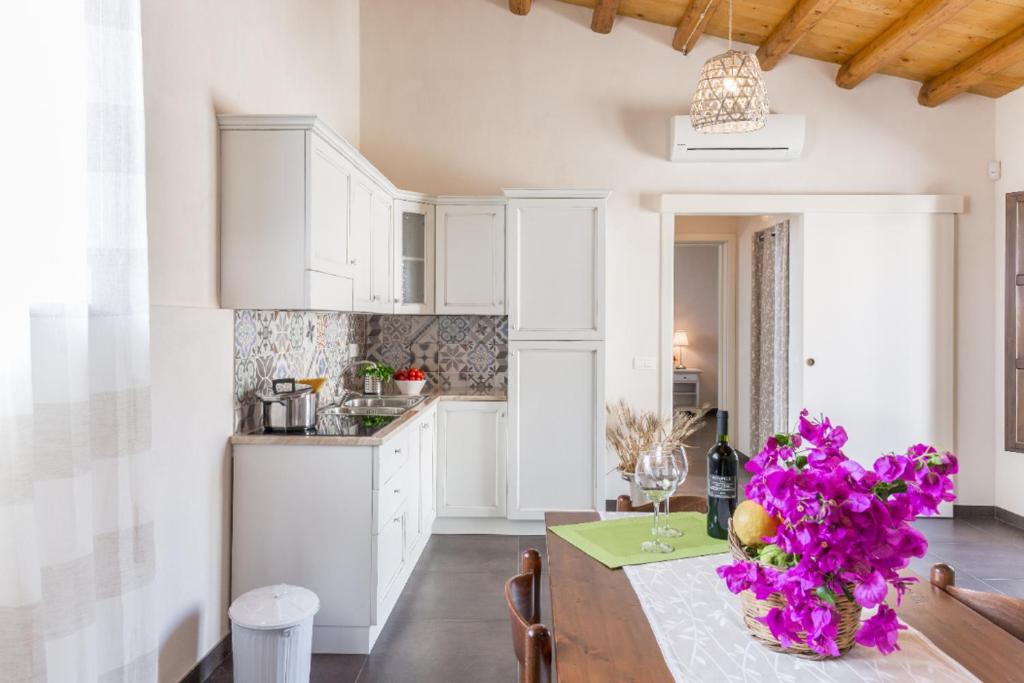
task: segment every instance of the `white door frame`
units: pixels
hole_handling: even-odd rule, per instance
[[[737,253],[737,236],[728,234],[712,234],[694,233],[673,237],[673,262],[672,267],[674,271],[674,249],[678,246],[707,245],[716,247],[718,260],[717,304],[718,316],[717,336],[718,348],[717,386],[718,408],[724,410],[735,411],[734,400],[736,388],[736,337],[737,285],[736,259]],[[672,383],[670,370],[668,387],[670,392],[668,410],[672,409]],[[674,326],[674,286],[673,291],[669,294]]]

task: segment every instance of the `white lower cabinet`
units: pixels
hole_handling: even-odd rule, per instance
[[[278,582],[304,586],[317,594],[322,606],[314,621],[313,651],[335,653],[369,653],[389,616],[431,533],[433,491],[435,407],[429,407],[379,446],[348,446],[257,443],[235,444],[233,455],[232,599],[252,589]]]
[[[481,517],[504,517],[506,509],[506,403],[493,401],[452,401],[440,404],[438,411],[437,463],[438,471],[438,516],[466,518]]]
[[[418,489],[420,497],[420,502],[418,520],[418,529],[421,534],[429,532],[437,515],[436,500],[436,412],[433,412],[422,420],[419,426],[419,467],[420,485]]]
[[[604,440],[605,417],[604,398],[604,342],[529,341],[511,343],[509,349],[509,403],[508,519],[541,520],[547,511],[595,510],[603,508]]]

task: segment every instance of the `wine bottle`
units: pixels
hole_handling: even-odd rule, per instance
[[[729,444],[727,411],[718,411],[717,416],[717,442],[707,453],[707,532],[709,536],[725,540],[728,536],[728,525],[737,505],[738,485],[738,454]]]

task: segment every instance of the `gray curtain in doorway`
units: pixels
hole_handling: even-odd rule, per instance
[[[769,437],[787,427],[788,411],[789,296],[789,221],[784,221],[754,234],[752,248],[751,337],[751,437],[750,446],[753,454],[759,452]]]

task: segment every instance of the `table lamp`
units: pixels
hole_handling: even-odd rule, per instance
[[[681,330],[675,330],[673,337],[673,348],[674,352],[673,357],[674,363],[674,367],[679,368],[686,368],[683,364],[682,357],[683,347],[688,346],[688,337],[686,332]]]

